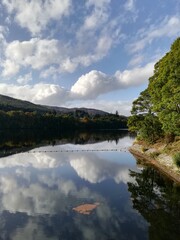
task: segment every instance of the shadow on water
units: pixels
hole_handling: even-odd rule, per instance
[[[144,162],[143,164],[143,168],[141,172],[138,172],[130,170],[130,176],[135,180],[128,183],[128,189],[131,194],[131,198],[133,203],[133,208],[137,210],[146,220],[149,224],[149,240],[174,240],[179,239],[180,233],[180,186],[178,186],[167,178],[166,176],[162,175],[159,171],[155,169],[150,166],[144,166]],[[138,159],[138,164],[143,162]]]
[[[127,136],[131,136],[128,130],[98,130],[95,132],[88,131],[84,132],[74,131],[70,131],[54,132],[46,131],[46,132],[38,130],[34,131],[26,130],[20,130],[18,131],[1,131],[0,134],[1,138],[0,139],[0,157],[6,156],[20,152],[25,152],[37,147],[49,145],[58,145],[70,143],[73,144],[85,144],[96,143],[106,141],[115,141],[118,145],[119,140]],[[134,138],[134,136],[131,137]]]

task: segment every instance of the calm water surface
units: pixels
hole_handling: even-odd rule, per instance
[[[126,149],[132,144],[133,139],[128,134],[115,141],[89,141],[89,143],[77,144],[70,144],[70,143],[45,146],[32,149],[29,152],[19,153],[0,158],[0,240],[27,240],[31,239],[36,240],[44,240],[48,239],[55,240],[111,240],[122,239],[135,240],[148,239],[157,240],[161,239],[174,240],[179,239],[180,233],[180,189],[174,183],[163,176],[157,171],[149,166],[145,166],[139,161],[134,158]],[[85,203],[89,204],[100,203],[89,215],[80,214],[72,209]]]

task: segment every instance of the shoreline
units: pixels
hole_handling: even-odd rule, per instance
[[[143,147],[145,147],[141,144],[134,143],[129,149],[130,153],[131,153],[137,158],[154,166],[155,167],[161,172],[172,180],[179,185],[180,185],[180,168],[177,167],[173,162],[172,156],[171,155],[163,154],[159,154],[159,156],[157,157],[153,157],[153,153],[155,153],[155,149],[153,148],[149,148],[145,151],[147,152],[143,152]]]

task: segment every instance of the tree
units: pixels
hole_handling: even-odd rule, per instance
[[[134,131],[138,133],[140,138],[141,138],[148,141],[153,142],[158,139],[162,135],[161,124],[158,119],[158,118],[152,110],[152,106],[150,94],[149,95],[148,89],[147,89],[142,92],[141,92],[139,97],[133,103],[132,109],[131,112],[132,116],[128,118],[128,126],[130,131]]]
[[[175,135],[180,135],[180,38],[178,38],[173,44],[169,53],[168,53],[155,65],[154,74],[149,80],[148,92],[150,94],[153,107],[153,111],[156,112],[160,122],[162,123],[162,127],[165,133]]]
[[[146,140],[153,142],[164,135],[165,136],[176,136],[180,135],[180,38],[178,38],[173,44],[169,53],[168,53],[159,61],[155,65],[154,72],[153,76],[149,78],[149,84],[146,90],[140,93],[140,96],[133,103],[131,114],[132,114],[128,121],[129,130],[138,132],[140,137]]]

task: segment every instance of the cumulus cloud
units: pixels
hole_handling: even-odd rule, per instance
[[[30,31],[32,35],[36,35],[40,33],[41,33],[41,31],[45,29],[49,22],[53,20],[61,20],[61,18],[68,15],[70,11],[71,4],[71,0],[50,0],[52,1],[44,0],[46,1],[39,0],[41,1],[32,0],[28,1],[24,0],[13,0],[15,1],[7,0],[2,0],[2,4],[6,7],[8,12],[15,15],[14,16],[14,17],[16,21],[21,27],[26,28]]]
[[[143,67],[137,67],[130,70],[124,70],[123,72],[119,71],[116,72],[115,75],[116,78],[118,83],[119,83],[119,87],[126,88],[133,86],[137,86],[143,84],[143,83],[147,83],[149,78],[153,73],[154,66],[155,62],[152,62],[147,64]]]
[[[2,70],[2,75],[3,77],[7,77],[15,75],[18,73],[20,68],[19,65],[14,62],[14,61],[8,59],[2,63],[3,71]]]
[[[71,11],[72,17],[76,17],[80,20],[72,27],[72,23],[68,23],[66,27],[63,28],[63,37],[52,34],[49,35],[47,39],[42,38],[42,35],[37,35],[46,27],[50,30],[48,23],[52,20],[58,20],[66,13],[68,14],[71,8],[71,0],[63,0],[60,4],[58,0],[48,1],[40,1],[30,0],[32,1],[18,0],[13,1],[7,0],[3,0],[3,4],[7,7],[8,12],[12,14],[21,27],[27,27],[32,33],[34,38],[24,41],[15,40],[9,43],[4,48],[4,62],[8,61],[15,65],[13,71],[8,68],[7,63],[3,65],[4,76],[14,76],[20,69],[29,67],[37,71],[41,71],[39,75],[43,78],[53,77],[55,79],[59,74],[64,72],[71,73],[81,66],[86,67],[100,60],[106,56],[112,47],[115,47],[123,36],[117,16],[112,16],[110,5],[111,0],[105,0],[97,1],[91,0],[87,1],[83,7],[87,14],[81,16],[73,15],[76,11]],[[29,19],[29,12],[31,12],[31,19]],[[70,27],[71,33],[68,32]],[[72,37],[68,37],[70,33]],[[59,29],[56,31],[61,32]]]
[[[99,71],[96,71],[94,70],[80,77],[77,81],[71,88],[71,92],[77,95],[87,98],[92,98],[92,99],[96,98],[99,94],[100,92],[101,94],[103,93],[111,91],[113,88],[114,90],[114,86],[113,86],[115,82],[113,78],[109,77],[105,74]]]
[[[117,71],[114,75],[115,76],[109,76],[99,71],[92,71],[80,77],[76,82],[71,88],[71,93],[86,99],[93,99],[102,94],[113,91],[113,90],[122,89],[134,86],[137,86],[142,84],[148,81],[148,79],[153,73],[154,66],[154,62],[148,64],[143,67],[133,68],[135,69],[121,71]]]
[[[71,45],[69,45],[56,39],[48,39],[32,38],[27,41],[23,41],[15,40],[8,44],[4,48],[4,55],[3,74],[5,76],[12,76],[16,74],[23,67],[29,67],[34,70],[41,71],[41,77],[46,78],[52,75],[61,74],[59,73],[66,72],[71,73],[75,71],[79,66],[89,66],[93,63],[98,61],[107,55],[109,51],[112,47],[118,41],[119,37],[119,31],[114,32],[114,28],[113,24],[109,23],[108,24],[107,30],[101,30],[101,32],[94,37],[90,36],[83,31],[81,31],[82,37],[77,37],[77,41]],[[44,68],[48,68],[45,70]]]
[[[12,84],[0,83],[0,93],[6,95],[17,98],[34,102],[34,103],[59,106],[66,105],[70,106],[73,101],[86,100],[87,106],[91,106],[97,108],[98,105],[100,108],[109,112],[115,111],[115,107],[121,113],[120,106],[124,109],[126,114],[129,115],[128,113],[130,108],[131,101],[127,102],[121,102],[120,100],[117,107],[117,102],[109,101],[110,102],[99,101],[95,102],[94,100],[99,96],[103,94],[111,92],[117,90],[126,89],[130,87],[138,86],[142,84],[147,83],[148,79],[153,73],[153,69],[154,63],[149,63],[143,67],[139,67],[128,70],[120,71],[116,71],[114,75],[110,76],[102,72],[94,70],[86,74],[81,76],[69,90],[55,84],[50,84],[40,83],[33,85],[27,85],[26,83],[31,80],[31,74],[26,75],[17,79],[20,84],[26,84],[24,85],[16,85]],[[55,69],[52,68],[48,70],[54,73]],[[76,105],[78,103],[74,103],[74,107]]]
[[[87,155],[83,154],[77,158],[74,157],[74,159],[70,161],[71,166],[72,166],[80,177],[90,182],[91,183],[99,183],[105,180],[106,179],[110,178],[114,179],[115,182],[119,184],[121,182],[128,183],[126,182],[131,181],[131,178],[129,174],[129,169],[126,167],[120,164],[110,162],[93,155]]]
[[[75,155],[72,151],[72,150],[76,149],[83,150],[87,149],[92,150],[92,148],[97,150],[102,149],[113,149],[117,148],[116,141],[106,142],[108,141],[102,141],[104,142],[92,143],[84,145],[78,145],[74,146],[73,144],[58,145],[51,147],[53,146],[47,146],[34,149],[28,153],[21,153],[1,158],[0,163],[0,169],[7,168],[17,168],[16,174],[19,176],[24,176],[22,170],[23,169],[28,169],[29,167],[40,170],[47,169],[54,169],[62,166],[66,164],[75,159],[81,158],[81,156],[85,156],[90,161],[92,156],[88,155],[82,155],[82,153],[78,153],[78,151]],[[132,139],[128,136],[121,139],[119,139],[119,144],[122,148],[126,148],[132,145],[132,143],[133,139]],[[56,152],[57,151],[62,151],[61,153],[61,157],[59,158]],[[93,158],[94,159],[100,159],[94,153]],[[64,149],[71,151],[69,153],[64,152],[63,153]],[[28,172],[25,172],[25,175],[28,176]],[[26,161],[23,160],[26,159]]]
[[[0,93],[6,95],[24,100],[32,101],[32,102],[50,105],[59,105],[58,102],[61,101],[60,103],[62,104],[68,100],[69,98],[69,92],[67,91],[63,88],[58,85],[50,84],[39,83],[34,85],[19,85],[0,83]]]
[[[12,62],[18,66],[18,67],[22,66],[27,67],[25,66],[29,66],[33,69],[41,69],[46,66],[50,64],[58,63],[59,62],[60,50],[58,46],[58,41],[54,39],[50,40],[44,39],[32,38],[31,40],[27,41],[23,41],[21,42],[17,40],[12,42],[7,45],[5,52],[6,61],[8,61]],[[7,71],[6,68],[8,66],[4,66],[4,71]]]
[[[69,206],[67,196],[72,192],[78,195],[78,191],[76,187],[73,183],[71,184],[70,180],[65,181],[58,179],[52,179],[54,183],[54,188],[52,189],[47,188],[45,184],[37,181],[35,183],[27,182],[27,186],[20,185],[18,181],[18,177],[14,176],[8,176],[4,176],[0,178],[0,183],[2,190],[1,189],[2,198],[0,199],[1,203],[1,210],[7,210],[12,213],[19,212],[23,212],[28,215],[33,216],[39,214],[54,214],[60,211],[65,211]]]
[[[10,175],[1,176],[0,179],[1,194],[0,199],[0,212],[6,210],[12,213],[20,212],[21,213],[25,213],[30,216],[44,215],[45,214],[51,215],[67,211],[72,210],[72,202],[76,203],[81,202],[81,199],[88,198],[101,199],[103,198],[89,189],[85,186],[78,188],[72,180],[65,179],[61,179],[54,176],[56,175],[54,171],[51,171],[49,175],[44,175],[43,171],[35,172],[37,176],[36,181],[26,181],[26,179],[19,178],[14,172]]]
[[[36,152],[37,153],[29,153],[28,155],[25,153],[19,153],[21,154],[5,157],[4,156],[3,161],[0,161],[0,168],[22,167],[26,168],[31,167],[38,169],[44,169],[48,168],[48,169],[57,167],[62,165],[64,163],[60,161],[58,162],[53,154],[40,153]],[[24,161],[24,158],[26,158],[26,161]]]

